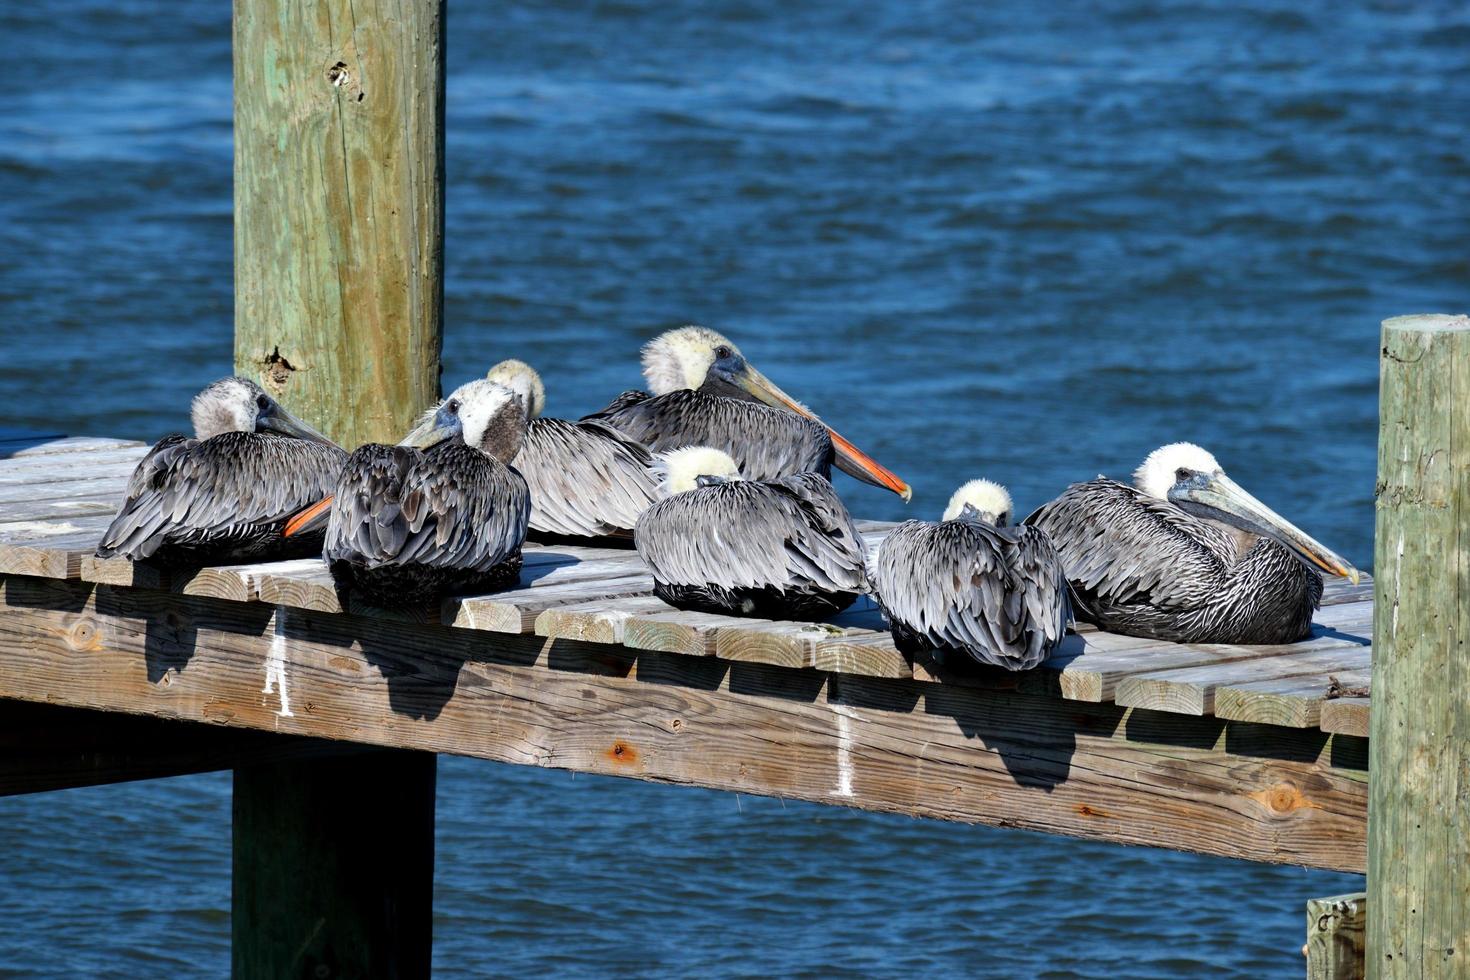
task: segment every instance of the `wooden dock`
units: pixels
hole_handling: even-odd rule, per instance
[[[91,717],[98,745],[72,745],[111,760],[73,773],[76,783],[136,776],[111,740],[115,713],[148,717],[146,739],[169,748],[162,762],[141,751],[131,761],[149,774],[239,766],[241,758],[319,751],[342,743],[416,750],[709,787],[1361,873],[1366,865],[1367,699],[1331,695],[1366,684],[1371,652],[1371,584],[1330,583],[1311,640],[1283,647],[1181,646],[1082,629],[1042,668],[1025,674],[951,672],[899,653],[870,602],[823,624],[782,623],[676,611],[652,596],[648,574],[631,550],[529,545],[520,588],[405,615],[342,604],[319,560],[212,568],[177,577],[90,554],[145,446],[112,439],[0,441],[0,622],[7,653],[0,661],[0,697],[110,714]],[[38,776],[17,771],[0,780],[0,792],[28,791]],[[864,535],[881,536],[887,525],[868,522]]]

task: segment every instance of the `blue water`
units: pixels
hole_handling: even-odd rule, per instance
[[[1117,1],[1091,4],[558,2],[452,5],[449,22],[446,384],[470,378],[504,355],[528,358],[547,376],[552,414],[577,415],[637,381],[635,345],[662,328],[695,319],[729,332],[758,366],[915,485],[914,513],[934,514],[953,485],[976,474],[1008,482],[1022,510],[1099,471],[1122,476],[1154,445],[1186,437],[1209,446],[1238,480],[1360,566],[1371,566],[1378,321],[1399,312],[1464,311],[1470,279],[1470,16],[1463,4]],[[734,974],[1054,976],[1299,976],[1304,900],[1361,887],[1358,878],[443,758],[441,763],[435,961],[439,974]],[[188,394],[229,369],[232,313],[229,4],[62,0],[0,8],[0,422],[151,439],[182,424]],[[228,777],[213,775],[0,801],[0,973],[221,975],[228,967]],[[853,510],[877,518],[906,513],[897,499],[843,479]]]

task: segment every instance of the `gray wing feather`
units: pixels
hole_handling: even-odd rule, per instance
[[[515,465],[530,486],[532,509],[529,527],[537,531],[568,536],[595,537],[631,533],[639,515],[657,499],[658,492],[650,452],[645,446],[609,425],[596,421],[571,422],[557,419],[534,419],[530,424],[525,443],[515,458]]]
[[[998,529],[975,522],[961,521],[941,522],[907,521],[892,530],[874,552],[870,574],[884,612],[894,622],[935,647],[964,649],[981,662],[1017,670],[1028,669],[1042,662],[1062,639],[1071,616],[1067,585],[1061,561],[1045,534],[1033,528]]]
[[[348,560],[371,566],[413,564],[484,572],[518,553],[524,541],[531,509],[529,490],[521,473],[475,450],[454,444],[425,453],[403,447],[365,446],[354,453],[343,473],[328,525],[325,553],[328,560]]]
[[[656,453],[696,445],[720,449],[733,457],[747,481],[767,481],[807,471],[830,477],[834,451],[829,432],[819,423],[787,411],[757,403],[685,389],[636,401],[600,413],[596,418],[631,436]]]
[[[708,584],[729,588],[773,586],[784,589],[801,588],[854,592],[866,590],[859,538],[845,509],[824,479],[811,474],[798,480],[767,484],[743,481],[705,487],[670,497],[650,507],[636,525],[636,548],[659,581],[680,584]]]
[[[147,559],[165,542],[193,540],[230,533],[231,529],[281,521],[328,493],[346,456],[340,449],[320,443],[248,432],[229,432],[201,442],[173,435],[159,443],[140,463],[129,482],[127,500],[101,540],[97,553],[103,557],[118,554]]]
[[[1191,607],[1218,590],[1235,558],[1233,541],[1224,532],[1164,501],[1157,500],[1128,485],[1102,478],[1074,485],[1029,516],[1024,523],[1044,530],[1063,560],[1068,578],[1080,590],[1107,604],[1142,603],[1161,609]]]

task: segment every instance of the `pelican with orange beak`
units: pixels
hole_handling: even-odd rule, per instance
[[[1189,643],[1276,644],[1294,642],[1310,635],[1312,617],[1323,592],[1322,573],[1343,577],[1356,584],[1360,574],[1348,562],[1267,507],[1227,476],[1213,455],[1196,445],[1178,442],[1151,452],[1135,473],[1133,486],[1101,477],[1073,485],[1024,521],[1046,532],[1061,557],[1073,595],[1076,618],[1122,634]]]
[[[746,480],[767,481],[809,471],[830,479],[832,465],[864,482],[890,490],[908,501],[913,493],[908,484],[853,445],[759,372],[733,343],[719,333],[701,326],[687,326],[661,334],[642,348],[642,363],[650,394],[626,391],[604,410],[587,418],[606,422],[659,453],[689,446],[713,447],[733,457]]]

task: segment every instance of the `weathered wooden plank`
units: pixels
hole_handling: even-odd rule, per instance
[[[1060,672],[1059,685],[1063,697],[1085,700],[1113,700],[1119,697],[1120,687],[1134,675],[1268,658],[1286,654],[1369,643],[1372,603],[1353,603],[1323,607],[1315,621],[1314,638],[1299,643],[1276,646],[1187,645],[1124,638],[1112,641],[1102,632],[1085,634],[1078,649],[1072,636],[1042,669]]]
[[[89,555],[83,557],[78,578],[85,582],[164,590],[183,594],[207,596],[233,601],[251,601],[258,598],[256,577],[268,570],[288,563],[268,563],[226,566],[214,566],[185,570],[166,570],[146,562],[136,563],[127,558],[117,557],[104,559]]]
[[[1377,504],[1374,563],[1377,607],[1383,611],[1376,624],[1371,723],[1372,815],[1368,882],[1367,972],[1371,977],[1460,977],[1470,954],[1470,835],[1465,834],[1465,812],[1470,770],[1470,450],[1470,316],[1416,316],[1385,320],[1381,338]]]
[[[145,451],[149,448],[146,443],[136,440],[102,437],[81,436],[77,437],[43,437],[38,439],[20,438],[6,439],[0,436],[0,458],[11,459],[53,455],[63,453],[98,453],[141,448]]]
[[[1301,728],[1319,727],[1322,709],[1335,678],[1346,683],[1367,685],[1371,675],[1369,671],[1332,670],[1301,676],[1284,676],[1221,685],[1216,689],[1213,712],[1219,718]]]
[[[717,633],[715,644],[715,655],[723,659],[743,662],[762,663],[795,668],[810,667],[813,662],[818,640],[840,637],[848,633],[844,628],[821,623],[760,621],[748,620],[743,623],[722,628]]]
[[[1331,577],[1324,580],[1324,587],[1321,605],[1325,606],[1370,601],[1374,598],[1374,587],[1372,575],[1362,574],[1358,585],[1354,585],[1344,578]]]
[[[355,752],[351,744],[179,721],[21,701],[0,701],[0,796],[15,795],[213,771],[245,765]]]
[[[626,624],[631,617],[669,611],[671,607],[655,596],[645,595],[614,600],[598,599],[590,602],[550,608],[541,613],[535,620],[535,633],[540,636],[597,643],[621,644]]]
[[[1331,699],[1322,704],[1320,726],[1324,732],[1357,736],[1366,738],[1369,734],[1370,718],[1370,699],[1365,697],[1353,697]]]
[[[503,637],[141,590],[12,577],[0,584],[0,695],[377,744],[798,798],[929,817],[1022,827],[1119,842],[1175,847],[1251,859],[1360,871],[1364,860],[1365,777],[1355,751],[1321,732],[1275,729],[954,686],[857,677],[509,635]]]
[[[14,522],[0,525],[0,574],[19,574],[55,578],[77,578],[84,557],[94,553],[97,543],[110,521],[110,517],[90,516],[63,521]]]
[[[258,380],[284,404],[345,446],[397,441],[439,393],[443,282],[443,1],[413,0],[378,7],[339,0],[300,5],[280,0],[237,0],[234,19],[235,363],[237,373]]]
[[[122,486],[120,481],[116,491],[101,494],[47,498],[28,497],[22,500],[11,502],[0,502],[0,524],[29,521],[64,521],[87,516],[112,516],[117,512],[122,496]]]
[[[526,549],[521,578],[525,588],[543,588],[558,584],[584,585],[599,578],[599,573],[621,573],[607,576],[609,580],[637,572],[641,567],[635,558],[607,549],[540,546]],[[336,585],[325,563],[318,558],[270,564],[260,568],[254,575],[259,601],[297,608],[328,612],[343,612]],[[455,625],[474,628],[468,617],[455,623],[460,600],[450,600],[443,614]],[[410,617],[419,621],[437,621],[441,613],[426,611],[421,615]],[[607,554],[615,555],[612,559],[601,558]],[[357,606],[358,611],[366,611],[366,607]]]
[[[537,618],[547,610],[561,606],[578,605],[600,600],[614,600],[650,594],[653,584],[651,575],[641,568],[629,567],[626,571],[597,577],[590,581],[576,581],[547,585],[536,584],[526,587],[479,596],[445,599],[442,622],[455,627],[505,633],[534,633]]]
[[[1214,714],[1216,693],[1219,687],[1277,678],[1296,677],[1327,672],[1367,670],[1370,665],[1370,650],[1365,646],[1337,646],[1324,649],[1285,653],[1270,657],[1241,660],[1131,676],[1120,683],[1114,700],[1120,705],[1189,714]]]
[[[1307,960],[1307,980],[1362,980],[1365,974],[1366,893],[1360,893],[1311,900],[1307,901],[1307,942],[1304,949]]]
[[[0,459],[0,485],[30,485],[40,483],[70,482],[120,474],[125,477],[130,474],[148,450],[145,446],[103,451],[26,456]]]
[[[716,642],[719,630],[725,627],[741,628],[748,625],[750,621],[736,617],[696,612],[674,611],[633,616],[625,623],[623,644],[631,649],[683,654],[689,656],[715,656]]]
[[[66,480],[50,483],[0,485],[0,504],[25,503],[42,500],[79,500],[88,497],[111,497],[115,505],[120,506],[124,499],[127,482],[132,471],[119,468],[113,472],[89,475],[86,479]]]

